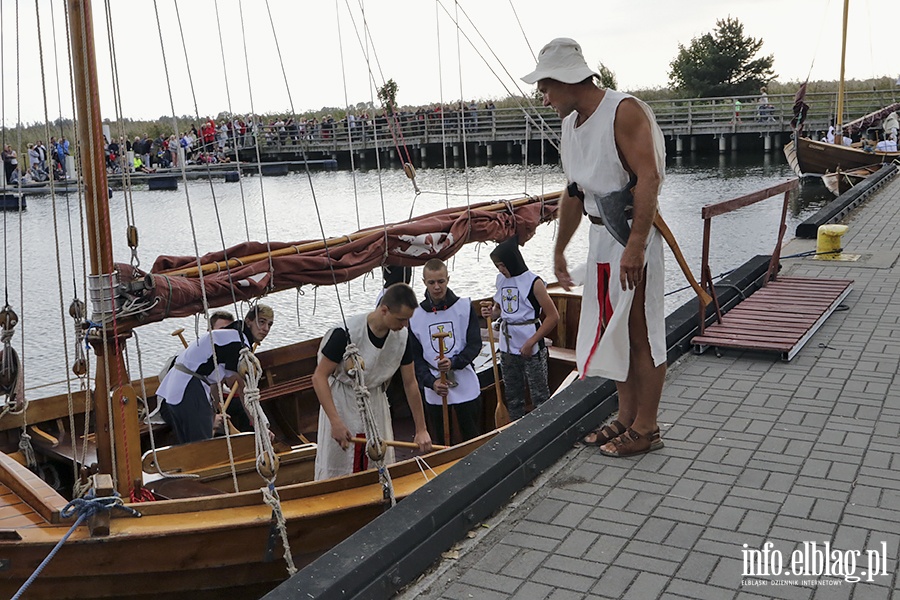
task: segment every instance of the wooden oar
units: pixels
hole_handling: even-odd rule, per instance
[[[172,337],[177,336],[183,344],[184,348],[188,348],[188,343],[185,338],[183,334],[185,328],[179,328],[170,334]]]
[[[510,423],[511,419],[507,408],[503,400],[500,388],[500,381],[498,363],[493,335],[492,320],[489,315],[486,319],[492,359],[493,371],[495,382],[496,401],[497,403],[494,415],[496,428],[502,427]]]
[[[442,395],[442,406],[444,442],[450,445],[450,435],[449,412],[447,395]],[[444,338],[451,336],[450,332],[439,332],[432,335],[432,339],[438,339],[439,343],[439,360],[444,360]],[[440,371],[440,382],[445,385],[447,384],[447,376],[446,372]]]
[[[387,446],[411,449],[417,449],[419,448],[418,444],[412,442],[408,442],[391,440],[383,440]],[[363,445],[367,444],[369,440],[357,437],[352,437],[350,441],[355,444],[359,444]],[[443,450],[449,448],[450,446],[432,444],[432,450]]]

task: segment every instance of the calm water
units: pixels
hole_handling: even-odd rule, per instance
[[[173,192],[137,190],[133,191],[134,218],[140,232],[139,259],[146,270],[160,254],[195,254],[195,245],[204,253],[248,239],[287,241],[321,238],[317,213],[327,236],[354,232],[358,223],[368,226],[403,220],[409,216],[477,201],[514,197],[561,189],[565,180],[559,167],[494,166],[463,170],[420,169],[416,180],[423,193],[417,197],[408,179],[400,171],[314,172],[311,186],[305,174],[298,173],[279,178],[247,178],[240,183],[193,181]],[[31,196],[25,214],[4,214],[5,249],[4,282],[9,301],[21,318],[13,344],[24,357],[27,388],[63,380],[66,370],[62,332],[65,327],[71,362],[73,344],[72,321],[67,312],[76,281],[79,295],[84,300],[78,196],[57,196],[55,214],[51,197]],[[732,156],[671,159],[661,200],[662,211],[696,274],[699,270],[702,235],[701,207],[780,183],[793,176],[781,157],[742,157]],[[344,285],[282,292],[264,300],[276,309],[276,322],[264,349],[322,335],[328,326],[340,320],[339,303],[347,315],[370,309],[381,283],[379,273]],[[777,197],[714,220],[712,270],[715,275],[739,265],[752,255],[772,252],[782,205]],[[487,256],[493,245],[469,245],[450,262],[451,287],[460,295],[483,296],[491,295],[496,271]],[[156,374],[165,357],[180,350],[180,342],[168,333],[183,326],[192,337],[198,322],[186,317],[140,328],[141,360],[145,374]],[[557,225],[544,225],[522,251],[530,268],[547,279],[552,279],[552,252]],[[822,189],[806,190],[791,201],[788,218],[788,237],[797,225],[825,203],[828,193]],[[125,242],[126,213],[124,193],[118,190],[111,202],[115,260],[128,263],[131,254]],[[570,268],[585,262],[587,226],[583,223],[568,250]],[[668,254],[667,291],[683,287],[685,282],[672,256]],[[667,307],[670,311],[692,296],[689,290],[668,296]],[[132,342],[129,353],[132,374],[138,374],[138,357]],[[423,293],[420,270],[415,271],[413,284],[418,293]]]

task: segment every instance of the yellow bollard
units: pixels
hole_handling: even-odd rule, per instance
[[[841,238],[848,230],[848,226],[839,224],[829,224],[820,226],[817,231],[816,259],[821,260],[841,260]]]

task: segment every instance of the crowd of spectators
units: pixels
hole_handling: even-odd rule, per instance
[[[434,135],[464,131],[470,133],[490,130],[495,124],[495,104],[487,101],[480,107],[473,101],[468,103],[437,104],[412,110],[348,112],[343,118],[335,119],[330,113],[320,117],[276,117],[267,119],[253,116],[222,119],[207,118],[198,128],[195,124],[179,134],[150,136],[146,134],[129,139],[124,136],[103,137],[107,171],[116,175],[127,169],[131,172],[154,172],[159,169],[179,168],[183,161],[186,166],[225,163],[235,160],[235,150],[254,147],[257,142],[264,147],[297,145],[307,142],[326,142],[333,140],[360,142],[409,136]],[[6,183],[15,185],[20,177],[23,183],[47,182],[51,176],[60,181],[68,178],[67,158],[71,153],[70,142],[64,137],[51,139],[46,147],[42,141],[27,144],[27,159],[23,162],[9,144],[2,149]]]

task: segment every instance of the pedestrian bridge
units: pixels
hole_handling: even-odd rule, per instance
[[[455,161],[497,158],[509,162],[555,162],[558,158],[559,117],[549,108],[540,107],[536,98],[528,97],[517,107],[488,109],[482,104],[475,108],[435,110],[401,111],[390,125],[383,115],[358,117],[349,123],[345,120],[316,123],[300,123],[293,127],[264,127],[259,133],[262,160],[291,160],[331,158],[344,162],[351,154],[362,162],[373,158],[376,150],[387,153],[391,159],[416,163],[442,160],[445,153]],[[696,151],[777,150],[789,139],[794,95],[769,95],[769,107],[763,108],[754,96],[662,100],[649,102],[667,139],[667,151],[671,156]],[[892,90],[847,93],[844,123],[879,109],[895,100],[897,92]],[[804,129],[815,134],[829,127],[835,110],[836,95],[832,93],[809,93],[805,100],[810,106]],[[245,150],[248,159],[256,159],[249,143]]]

